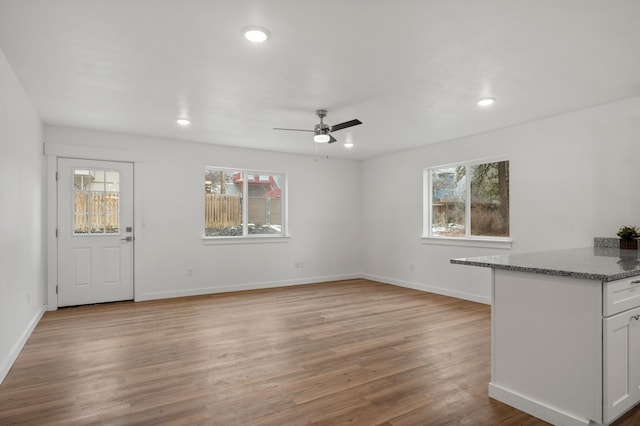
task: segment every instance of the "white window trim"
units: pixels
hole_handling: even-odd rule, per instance
[[[432,234],[432,204],[433,200],[432,181],[432,175],[431,171],[435,169],[448,168],[463,166],[468,167],[480,164],[509,161],[507,157],[494,157],[489,158],[427,167],[423,169],[423,195],[426,187],[428,194],[423,200],[423,210],[427,213],[423,215],[423,234],[421,238],[423,244],[430,245],[464,246],[471,247],[494,248],[510,249],[513,241],[510,237],[499,237],[477,236],[468,235],[460,237],[436,236]],[[471,179],[466,179],[466,187],[465,208],[466,212],[470,211],[471,198],[468,196],[471,192]],[[470,219],[470,214],[465,214],[465,231],[471,229]]]
[[[288,235],[255,235],[251,235],[246,237],[242,236],[233,236],[229,237],[225,236],[218,237],[208,236],[202,237],[204,245],[223,245],[246,244],[258,244],[281,243],[288,243],[291,237]]]
[[[421,237],[422,244],[427,245],[459,246],[470,247],[504,249],[511,249],[513,241],[509,238],[493,237],[495,238],[487,237],[438,237],[434,236],[432,237]]]
[[[242,202],[242,214],[243,236],[209,236],[203,235],[202,238],[204,245],[208,245],[225,244],[225,245],[238,244],[275,243],[281,243],[288,242],[290,237],[288,233],[288,176],[286,172],[280,172],[252,169],[211,166],[205,166],[205,170],[222,170],[226,172],[241,172],[247,174],[272,175],[279,175],[283,176],[283,187],[281,188],[282,210],[282,234],[248,234],[248,223],[246,219],[248,216],[248,202]],[[243,181],[243,193],[248,195],[248,182],[246,178]],[[203,215],[202,230],[206,228]]]

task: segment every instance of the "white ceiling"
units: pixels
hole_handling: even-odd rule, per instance
[[[272,127],[313,128],[316,108],[328,108],[327,123],[334,124],[358,117],[364,124],[351,129],[356,146],[350,151],[341,145],[349,129],[333,133],[340,143],[320,147],[332,157],[363,159],[640,95],[640,0],[324,0],[0,0],[0,46],[45,123],[313,155],[314,147],[310,133],[276,132]],[[242,37],[242,29],[252,24],[268,28],[272,36],[265,44],[251,44]],[[475,106],[476,99],[487,96],[496,97],[497,103],[488,109]],[[187,114],[194,122],[186,129],[176,125],[175,118]]]

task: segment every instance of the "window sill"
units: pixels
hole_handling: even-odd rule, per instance
[[[499,249],[511,249],[512,244],[512,240],[508,238],[473,237],[456,238],[448,237],[422,237],[422,244],[429,245],[461,246],[468,247],[490,248]]]
[[[290,236],[280,236],[267,235],[263,236],[237,237],[203,237],[203,245],[222,245],[245,244],[258,244],[281,243],[285,243],[289,242]]]

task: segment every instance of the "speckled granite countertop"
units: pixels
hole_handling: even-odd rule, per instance
[[[595,247],[585,248],[513,254],[451,259],[451,263],[464,265],[485,267],[515,271],[596,280],[606,282],[640,275],[640,250],[622,250],[617,248]]]

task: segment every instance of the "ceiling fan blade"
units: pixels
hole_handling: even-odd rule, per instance
[[[335,139],[330,133],[329,135],[330,139],[328,143],[330,144],[333,143],[337,141],[337,139]]]
[[[292,131],[313,132],[314,132],[314,130],[300,129],[282,128],[273,128],[273,130],[277,130]]]
[[[330,127],[330,131],[332,132],[340,130],[346,128],[362,124],[362,123],[359,119],[356,119],[337,124]]]

